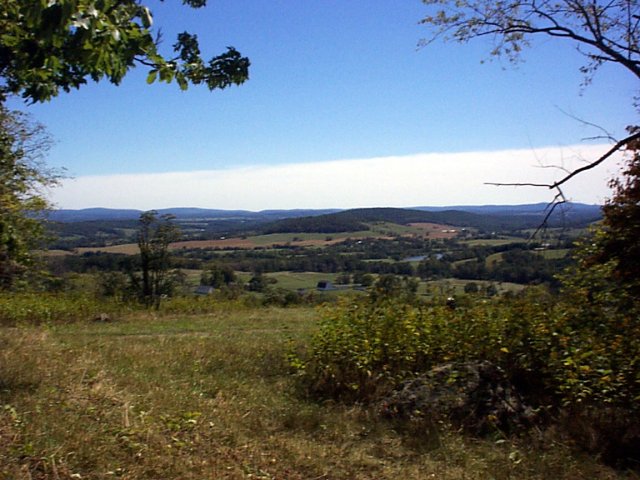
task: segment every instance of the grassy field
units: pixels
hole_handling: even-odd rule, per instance
[[[513,243],[523,243],[527,241],[526,238],[516,237],[499,237],[501,238],[483,239],[476,239],[464,240],[460,242],[471,247],[476,246],[498,246],[507,245]]]
[[[499,293],[520,291],[527,286],[508,282],[499,282],[480,280],[466,280],[451,278],[446,279],[427,281],[420,281],[417,293],[421,296],[430,297],[434,295],[438,296],[445,295],[460,295],[464,293],[464,288],[467,283],[474,283],[481,289],[485,288],[490,285],[494,285]],[[266,276],[277,280],[276,287],[281,287],[289,290],[306,289],[315,289],[318,281],[326,280],[333,282],[338,274],[331,274],[308,272],[278,272],[266,274]],[[348,288],[347,289],[334,292],[337,294],[354,292]]]
[[[556,259],[561,259],[565,257],[570,254],[571,250],[569,249],[546,249],[548,250],[533,251],[531,252],[542,257],[549,260]],[[484,262],[487,267],[491,267],[494,263],[496,264],[501,262],[504,255],[503,251],[489,255]]]
[[[510,291],[514,293],[523,290],[527,286],[519,284],[507,282],[497,282],[481,280],[465,280],[452,278],[421,282],[418,291],[419,294],[426,296],[459,295],[463,294],[465,285],[469,283],[475,283],[481,290],[490,285],[494,286],[500,294]]]
[[[274,273],[270,273],[265,275],[278,281],[275,286],[290,290],[307,289],[314,289],[319,281],[325,281],[334,282],[337,274],[328,273],[306,272],[278,272]]]
[[[547,249],[549,250],[544,250],[536,252],[538,254],[548,259],[559,259],[565,257],[571,253],[571,249]]]
[[[60,326],[0,328],[0,479],[362,479],[601,479],[628,478],[570,451],[567,446],[543,440],[497,438],[475,439],[444,431],[438,434],[408,434],[377,418],[374,408],[313,401],[301,395],[284,359],[290,341],[302,346],[313,330],[317,314],[314,309],[253,309],[221,305],[208,315],[159,317],[140,313],[113,323],[82,322]]]

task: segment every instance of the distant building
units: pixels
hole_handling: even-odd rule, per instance
[[[197,295],[212,295],[215,290],[215,288],[211,286],[201,285],[199,286],[198,286],[194,293]]]
[[[317,290],[322,291],[326,291],[335,290],[334,286],[331,282],[327,281],[319,281],[316,286]]]

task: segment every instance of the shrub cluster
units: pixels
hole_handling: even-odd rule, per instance
[[[536,289],[531,289],[517,297],[478,301],[466,307],[450,308],[442,306],[413,305],[390,298],[353,300],[324,308],[319,327],[306,352],[292,355],[291,360],[307,388],[315,395],[359,401],[373,401],[403,381],[447,362],[488,361],[501,368],[532,404],[555,407],[608,406],[640,413],[640,323],[634,310],[620,311],[602,305],[597,313],[587,317],[577,293],[567,293],[565,298],[558,298]]]

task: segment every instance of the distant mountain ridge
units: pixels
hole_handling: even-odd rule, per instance
[[[347,210],[328,209],[324,210],[269,210],[258,212],[239,210],[221,210],[194,208],[174,208],[157,210],[161,214],[174,214],[184,239],[207,240],[223,237],[277,233],[288,234],[305,233],[330,234],[371,230],[377,222],[405,225],[411,223],[431,223],[449,225],[455,228],[469,227],[485,233],[504,233],[539,227],[544,220],[546,204],[529,205],[442,207],[418,207],[413,209],[393,208],[366,208]],[[136,241],[133,234],[139,226],[138,220],[142,210],[93,208],[82,210],[60,210],[51,212],[48,229],[57,240],[57,248],[67,249],[90,245],[101,245]],[[572,204],[556,211],[547,224],[551,227],[584,227],[601,218],[601,207],[578,204]]]
[[[155,210],[160,214],[170,214],[181,220],[191,219],[196,220],[204,219],[211,220],[257,220],[270,221],[285,218],[320,215],[339,212],[339,209],[317,209],[266,210],[258,212],[243,210],[228,210],[182,207]],[[68,223],[73,222],[123,220],[137,220],[144,210],[128,209],[88,208],[86,209],[60,209],[51,211],[48,218],[52,221]]]
[[[439,207],[419,207],[411,209],[389,208],[371,208],[347,210],[331,214],[284,219],[264,225],[262,233],[292,233],[296,232],[313,233],[332,233],[363,230],[369,230],[368,222],[387,222],[399,224],[420,223],[433,223],[495,231],[524,229],[538,227],[545,219],[547,213],[546,204],[535,204],[533,205],[505,206]],[[556,209],[547,221],[548,226],[584,226],[601,218],[600,207],[584,205],[578,206],[569,205],[567,209]],[[470,210],[461,210],[457,208],[467,208]]]
[[[439,211],[454,210],[464,211],[472,213],[484,214],[511,215],[538,215],[545,214],[550,204],[544,203],[513,205],[497,205],[463,206],[431,207],[427,206],[411,207],[415,210],[431,211],[435,212]],[[565,214],[571,215],[592,216],[597,217],[601,215],[601,205],[594,205],[578,203],[567,203],[559,206]]]
[[[228,210],[182,207],[158,209],[158,213],[175,215],[177,219],[242,220],[261,221],[266,222],[292,218],[311,217],[349,212],[351,216],[362,214],[371,221],[383,221],[385,218],[372,218],[379,214],[383,217],[391,212],[404,211],[414,212],[418,211],[435,213],[452,212],[472,214],[500,216],[530,216],[539,217],[543,216],[547,206],[545,202],[535,204],[511,205],[490,205],[448,206],[442,207],[424,206],[388,209],[384,208],[336,209],[302,209],[280,210],[265,210],[256,212],[244,210]],[[62,209],[52,211],[49,216],[50,220],[57,222],[72,222],[118,220],[137,220],[143,211],[131,209],[89,208],[80,210]],[[570,218],[576,218],[597,220],[601,215],[601,206],[576,203],[568,203],[562,206],[561,212],[555,213],[554,217],[562,214]],[[460,222],[465,218],[473,218],[459,214]],[[442,219],[444,215],[438,215],[430,218]],[[407,216],[417,216],[413,213]],[[446,216],[452,217],[450,213]]]

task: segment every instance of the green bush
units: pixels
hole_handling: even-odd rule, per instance
[[[640,411],[640,325],[637,314],[617,311],[603,306],[597,315],[589,308],[590,318],[585,316],[585,308],[573,294],[565,293],[566,297],[554,297],[540,290],[532,289],[514,298],[478,301],[467,308],[411,305],[392,298],[375,301],[364,299],[340,303],[323,309],[318,330],[305,352],[292,356],[292,362],[308,390],[318,396],[364,401],[374,400],[403,381],[442,363],[487,360],[502,368],[513,383],[518,386],[532,404],[556,406],[600,405]]]
[[[515,333],[521,326],[508,321],[508,310],[503,303],[480,302],[468,309],[453,309],[442,306],[413,305],[392,297],[387,297],[381,300],[363,299],[324,308],[318,332],[312,339],[307,354],[293,358],[294,364],[310,390],[320,395],[365,400],[369,400],[383,394],[400,382],[445,362],[487,359],[508,367],[518,344],[523,344]],[[529,318],[537,316],[530,312]]]

